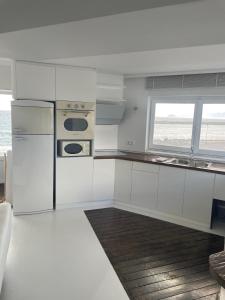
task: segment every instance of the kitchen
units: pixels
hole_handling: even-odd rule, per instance
[[[51,49],[46,46],[45,53],[40,60],[34,46],[33,57],[22,54],[23,46],[18,50],[16,58],[3,62],[10,74],[7,84],[0,82],[1,93],[12,93],[11,111],[12,121],[12,152],[8,150],[2,171],[2,183],[6,184],[2,215],[2,224],[7,223],[1,236],[4,247],[3,263],[6,267],[0,300],[51,299],[71,298],[80,299],[177,299],[215,299],[219,295],[223,300],[223,273],[219,267],[220,259],[216,253],[224,250],[225,171],[224,148],[225,87],[222,46],[202,46],[195,45],[194,49],[180,48],[182,40],[176,49],[150,51],[149,62],[145,57],[146,53],[142,53],[143,60],[138,59],[140,53],[127,51],[126,59],[120,54],[111,53],[107,59],[102,54],[101,61],[93,57],[70,57],[69,53],[60,59],[49,58]],[[175,4],[167,7],[151,8],[149,13],[175,11],[183,7],[192,11],[194,4],[201,12],[203,4],[187,3],[180,6]],[[217,47],[218,68],[213,58],[211,63],[207,47]],[[188,52],[189,64],[183,64],[176,58]],[[11,225],[13,230],[6,264],[6,256],[11,234]],[[16,33],[21,39],[25,38],[23,30]],[[68,37],[72,24],[61,24],[68,27]],[[54,30],[52,26],[46,26],[46,32]],[[121,16],[115,16],[115,26]],[[40,287],[36,292],[33,281]],[[144,18],[145,10],[140,12]],[[39,34],[45,28],[39,28]],[[215,17],[220,13],[216,10]]]

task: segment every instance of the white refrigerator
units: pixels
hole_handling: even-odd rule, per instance
[[[54,167],[54,107],[53,103],[40,101],[24,100],[17,100],[12,102],[12,192],[13,208],[14,214],[21,214],[34,213],[51,210],[53,209],[53,189]]]

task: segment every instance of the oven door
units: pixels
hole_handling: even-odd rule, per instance
[[[94,138],[94,134],[95,114],[93,111],[86,111],[82,112],[63,110],[57,110],[56,113],[56,131],[57,139],[90,139],[90,140]]]
[[[83,156],[90,156],[91,154],[91,142],[89,141],[58,141],[58,155],[61,157],[65,157],[78,156],[76,157]]]

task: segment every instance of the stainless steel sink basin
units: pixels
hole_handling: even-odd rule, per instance
[[[211,165],[211,163],[209,162],[199,160],[197,161],[192,161],[193,164],[192,165],[193,167],[200,168],[209,168]]]
[[[190,159],[182,158],[174,158],[176,159],[172,159],[170,162],[170,163],[178,165],[190,166],[191,165],[191,161]]]
[[[186,166],[200,168],[208,168],[210,167],[212,163],[201,160],[194,160],[186,158],[176,158],[174,159],[173,159],[169,161],[168,162],[172,164]]]

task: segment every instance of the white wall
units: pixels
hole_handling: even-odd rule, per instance
[[[148,92],[145,87],[146,86],[146,82],[145,78],[131,78],[125,80],[125,91],[124,98],[127,100],[126,105],[126,110],[124,118],[121,124],[119,125],[118,142],[119,149],[124,150],[144,152],[145,148],[147,118],[148,96]],[[134,144],[130,145],[129,146],[129,141]]]
[[[117,149],[118,147],[118,125],[96,125],[95,130],[95,148],[96,150],[111,149]]]
[[[11,66],[7,65],[0,65],[0,90],[11,90]]]

